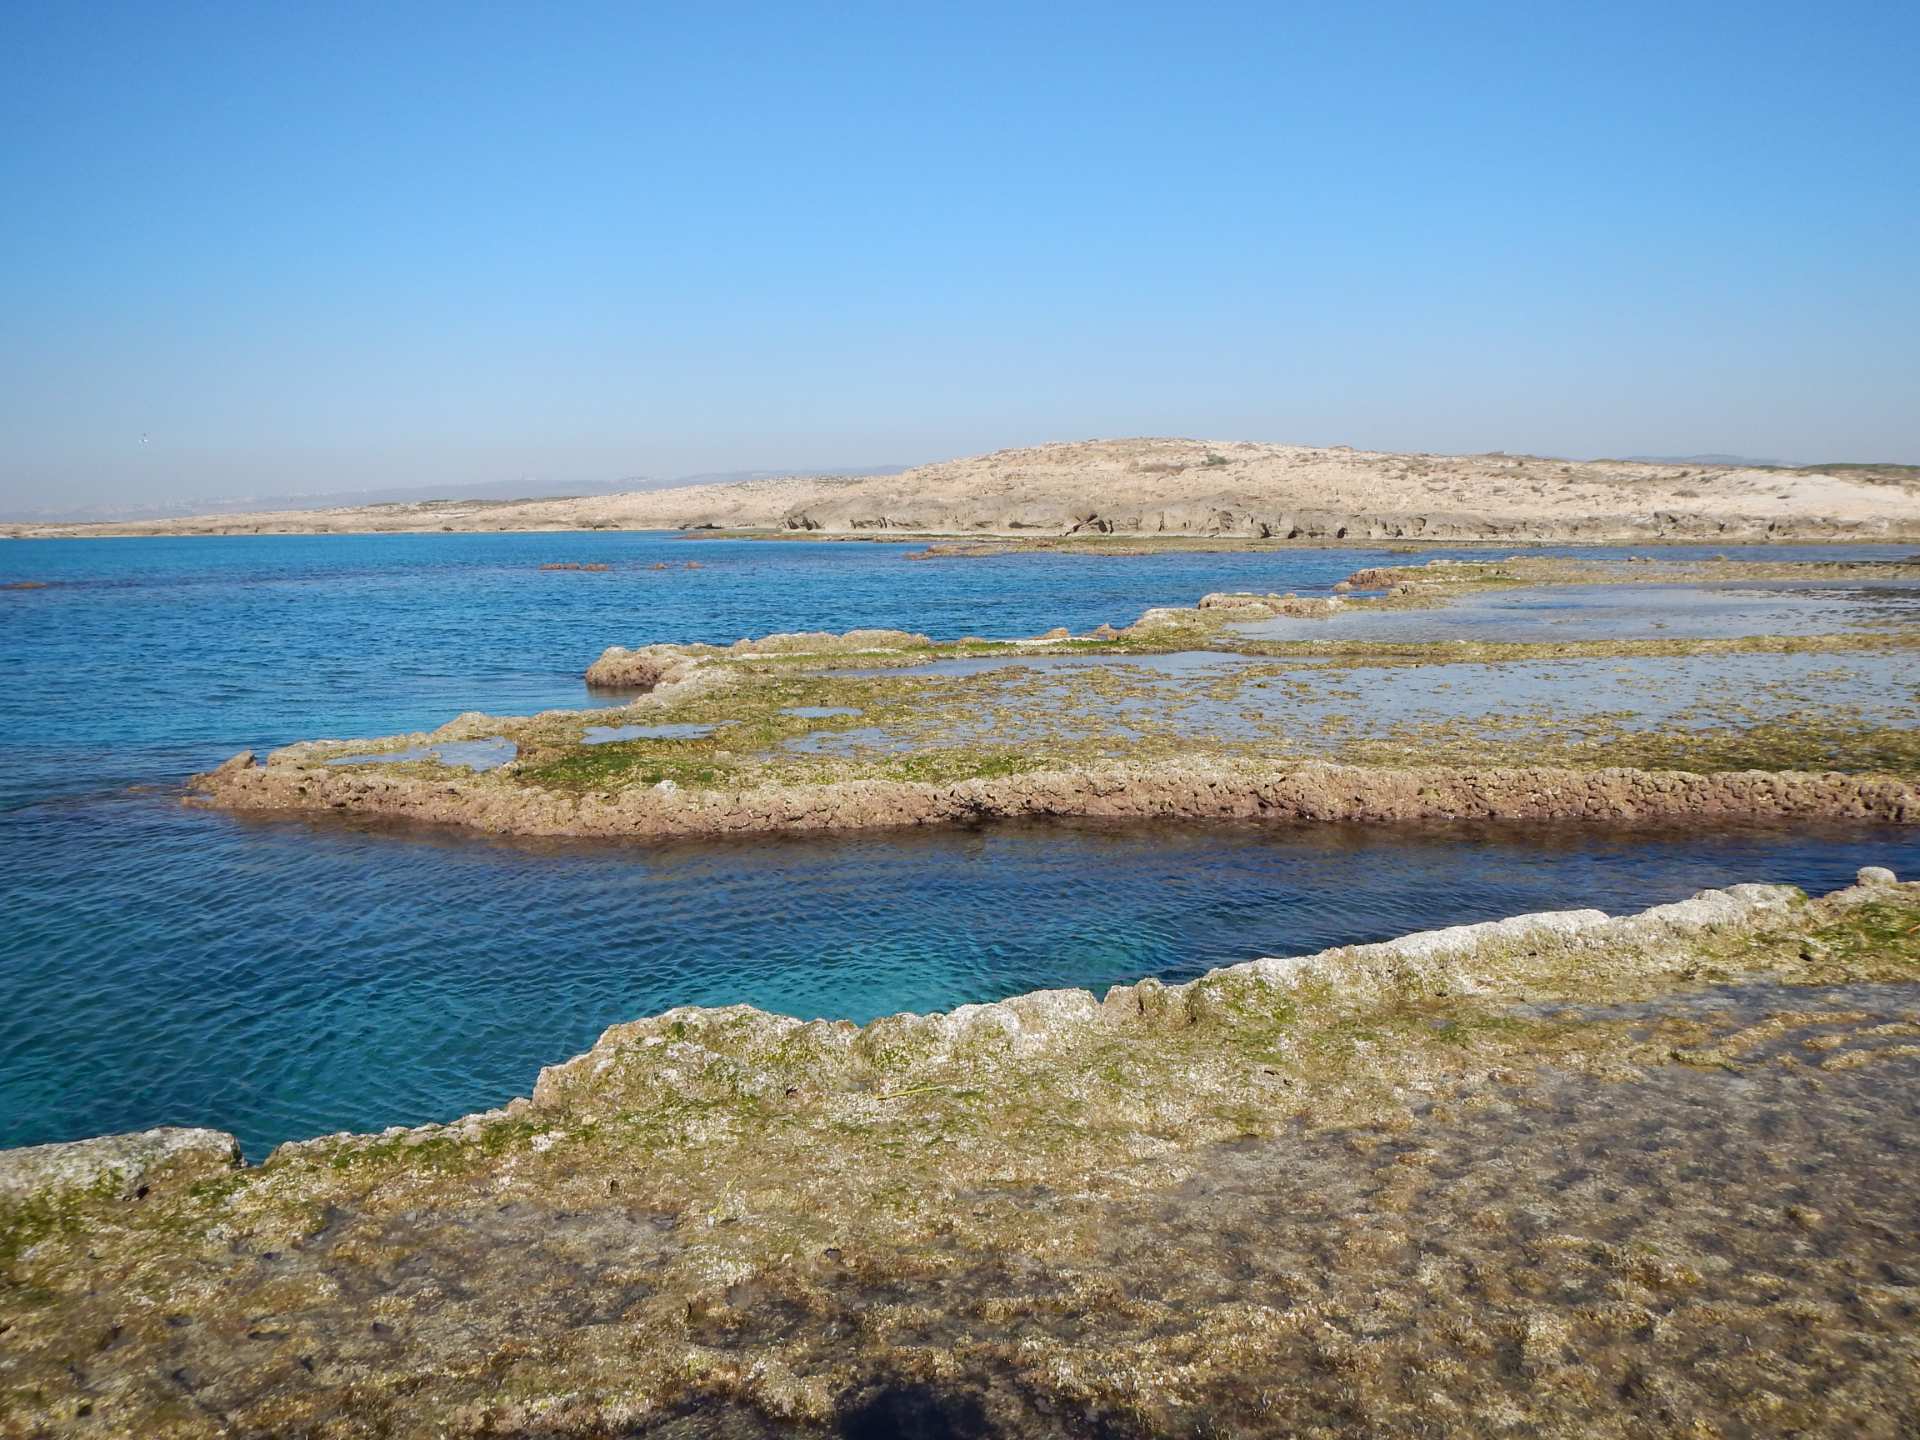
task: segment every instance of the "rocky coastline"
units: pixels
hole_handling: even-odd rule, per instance
[[[1908,1160],[1920,1147],[1920,885],[1872,867],[1832,895],[1747,883],[1621,917],[1573,908],[1232,965],[1191,980],[1045,991],[863,1024],[692,1006],[618,1024],[499,1108],[435,1124],[290,1141],[248,1165],[231,1134],[186,1126],[0,1152],[0,1438],[277,1435],[455,1440],[914,1435],[1158,1440],[1204,1433],[1413,1436],[1485,1430],[1627,1439],[1743,1433],[1900,1438],[1910,1426],[1919,1369],[1920,1199]],[[1906,566],[1592,564],[1524,558],[1369,569],[1326,596],[1223,592],[1088,634],[945,642],[887,629],[607,648],[587,676],[616,694],[607,708],[512,718],[468,714],[425,734],[299,743],[195,777],[191,802],[249,814],[325,815],[621,841],[1063,817],[1410,824],[1439,820],[1920,823]],[[1572,639],[1436,638],[1418,627],[1467,597],[1570,585],[1655,585],[1662,627],[1689,586],[1804,581],[1895,597],[1874,610],[1810,610],[1842,629],[1777,635],[1594,628]],[[1353,616],[1418,621],[1413,639],[1354,639]]]
[[[1554,912],[1231,966],[1190,982],[1051,992],[860,1026],[691,1007],[610,1028],[588,1052],[542,1072],[529,1097],[447,1124],[287,1143],[251,1167],[218,1132],[171,1130],[0,1153],[0,1435],[497,1437],[939,1435],[1187,1436],[1199,1425],[1258,1433],[1428,1435],[1501,1414],[1515,1431],[1621,1437],[1724,1432],[1897,1436],[1911,1411],[1920,1226],[1901,1148],[1919,1137],[1901,1095],[1920,1069],[1920,889],[1868,868],[1855,886],[1812,900],[1785,886],[1742,885],[1616,919],[1590,909]]]

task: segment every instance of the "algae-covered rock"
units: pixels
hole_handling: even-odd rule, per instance
[[[777,654],[826,654],[923,649],[933,644],[927,635],[897,630],[866,628],[840,632],[777,632],[755,639],[742,639],[728,648],[735,655]]]

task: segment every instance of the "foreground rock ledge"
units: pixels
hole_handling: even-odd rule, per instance
[[[1786,887],[1746,884],[1620,919],[1574,909],[1227,968],[1189,984],[1055,992],[858,1026],[692,1007],[610,1029],[587,1054],[543,1072],[531,1098],[453,1124],[284,1145],[260,1168],[235,1168],[225,1137],[146,1136],[0,1153],[0,1434],[143,1436],[1135,1435],[1252,1434],[1907,1435],[1917,1412],[1920,1118],[1920,888],[1868,869],[1856,886],[1813,901]]]
[[[1901,823],[1920,821],[1920,785],[1894,776],[1769,771],[1699,772],[1531,767],[1461,769],[1364,767],[1314,763],[1271,768],[1228,763],[1125,764],[939,783],[869,779],[714,791],[665,786],[582,794],[464,778],[375,774],[322,764],[258,764],[244,751],[216,770],[194,777],[189,787],[199,802],[239,811],[337,812],[459,826],[514,835],[654,838],[781,831],[872,829],[1029,817],[1384,822],[1466,819],[1557,820],[1661,820],[1703,818],[1839,818]]]

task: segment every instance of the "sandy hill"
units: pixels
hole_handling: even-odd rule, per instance
[[[884,476],[779,478],[565,499],[433,502],[98,525],[14,525],[4,533],[22,535],[735,528],[821,533],[1216,535],[1312,539],[1920,538],[1920,467],[1852,466],[1788,469],[1630,461],[1570,461],[1499,453],[1465,456],[1390,453],[1256,443],[1149,438],[1050,444],[943,462]]]

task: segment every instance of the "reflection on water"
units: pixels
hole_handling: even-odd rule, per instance
[[[585,728],[583,742],[590,745],[612,743],[635,739],[685,739],[702,738],[713,733],[715,726],[711,724],[681,723],[677,724],[631,724],[615,726],[590,726]]]
[[[957,657],[903,667],[836,670],[826,673],[851,678],[878,678],[895,675],[923,677],[971,677],[986,673],[1023,670],[1067,674],[1097,671],[1121,664],[1155,676],[1181,678],[1228,672],[1238,666],[1273,663],[1256,656],[1193,650],[1122,656],[1025,655],[1015,654]]]
[[[441,742],[382,752],[349,755],[330,759],[325,763],[335,766],[350,766],[418,761],[432,761],[447,766],[482,772],[497,768],[513,760],[518,753],[515,743],[501,736],[477,740]]]
[[[1233,626],[1234,631],[1249,638],[1272,640],[1436,641],[1447,640],[1551,642],[1611,639],[1681,639],[1760,635],[1832,634],[1920,620],[1920,589],[1909,582],[1747,582],[1723,585],[1648,585],[1606,584],[1517,588],[1468,593],[1434,608],[1382,610],[1357,605],[1322,619],[1280,617]]]
[[[1617,656],[1434,664],[1360,663],[1268,658],[1198,651],[1108,659],[1042,656],[975,657],[859,674],[967,681],[966,702],[940,716],[936,743],[962,745],[1056,741],[1154,730],[1203,739],[1244,740],[1279,732],[1291,743],[1324,748],[1406,727],[1473,719],[1492,727],[1547,720],[1560,732],[1745,727],[1812,711],[1847,711],[1852,722],[1870,726],[1906,726],[1920,722],[1920,665],[1909,650],[1650,656]],[[790,750],[841,755],[910,750],[931,742],[912,724],[806,736],[786,744]],[[927,696],[930,707],[944,701],[937,688]]]

